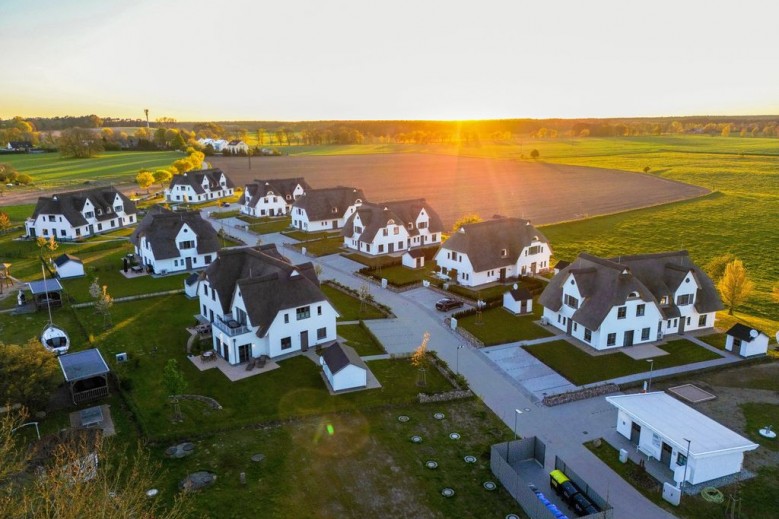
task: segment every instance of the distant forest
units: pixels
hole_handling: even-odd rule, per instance
[[[199,138],[242,139],[257,147],[270,146],[396,143],[431,144],[476,144],[480,142],[505,142],[520,138],[552,139],[574,137],[610,137],[679,134],[700,134],[749,137],[779,137],[779,116],[710,116],[586,119],[513,119],[470,121],[387,120],[383,121],[242,121],[186,122],[163,116],[148,123],[152,132],[146,132],[146,119],[104,118],[93,115],[43,118],[16,118],[0,121],[0,145],[16,140],[45,141],[63,130],[74,128],[121,128],[120,136],[150,140],[159,132],[161,141],[165,131],[176,130],[182,132],[184,143]]]

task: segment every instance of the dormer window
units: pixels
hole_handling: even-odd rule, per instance
[[[634,291],[629,294],[628,298],[638,298],[639,296],[638,292],[636,291]]]
[[[500,256],[503,258],[507,257],[508,253],[507,249],[501,249]]]
[[[668,305],[669,303],[669,297],[667,296],[662,296],[660,302],[661,305]]]
[[[407,226],[409,230],[413,230],[414,226],[414,225],[411,221]]]
[[[337,207],[333,207],[331,211],[333,214],[337,214],[338,212],[338,211]]]
[[[291,195],[287,194],[285,198],[287,199],[285,200],[291,200],[292,196],[291,198]]]

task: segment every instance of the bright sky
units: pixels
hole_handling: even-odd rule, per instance
[[[779,114],[779,3],[768,0],[655,0],[648,2],[617,0],[482,0],[478,1],[262,0],[0,0],[0,117],[92,114],[143,118],[143,108],[150,108],[150,119],[166,116],[187,120],[445,119],[645,116],[711,114]]]

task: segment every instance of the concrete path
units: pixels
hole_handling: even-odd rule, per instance
[[[539,405],[518,382],[498,368],[485,353],[474,348],[444,324],[443,316],[426,303],[427,298],[415,293],[420,289],[398,293],[372,286],[372,294],[377,301],[390,307],[396,315],[395,319],[366,321],[367,326],[383,343],[388,353],[410,353],[419,345],[425,332],[432,334],[427,347],[435,352],[455,370],[467,377],[472,390],[510,428],[523,436],[540,436],[546,443],[547,470],[552,470],[556,454],[562,458],[603,497],[608,496],[615,512],[615,519],[663,519],[674,517],[646,499],[583,446],[582,442],[606,435],[616,428],[617,411],[602,399],[592,399],[549,408]],[[302,255],[294,249],[284,248],[282,253],[294,263],[313,261],[323,267],[322,279],[332,279],[356,289],[366,281],[352,274],[362,265],[337,255],[313,259]],[[278,234],[262,235],[263,243],[281,243],[295,241]],[[238,229],[231,229],[231,234],[244,239],[241,233],[246,233],[246,243],[256,243],[257,236]]]

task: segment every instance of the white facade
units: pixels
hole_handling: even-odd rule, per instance
[[[271,325],[262,338],[257,336],[258,326],[252,324],[246,311],[246,307],[239,289],[233,294],[230,311],[227,315],[223,314],[216,291],[212,289],[207,280],[200,280],[198,290],[201,315],[212,324],[212,345],[217,354],[221,356],[231,364],[236,364],[265,355],[271,359],[305,351],[314,346],[334,341],[336,337],[336,323],[337,313],[328,300],[321,301],[300,307],[283,309],[275,317]]]
[[[652,299],[642,299],[637,291],[630,294],[624,304],[613,306],[598,326],[590,329],[575,321],[573,317],[584,301],[573,274],[568,274],[563,283],[562,305],[557,312],[545,306],[543,316],[548,323],[598,350],[624,347],[661,340],[664,336],[699,329],[714,327],[715,312],[704,314],[698,314],[694,306],[694,299],[698,286],[693,274],[689,272],[674,296],[682,317],[665,320],[661,311],[664,301],[660,306]]]
[[[228,144],[228,140],[220,139],[202,138],[198,139],[198,143],[205,147],[209,145],[213,148],[215,152],[221,152],[226,145]]]
[[[423,268],[425,265],[425,259],[424,255],[414,255],[407,251],[408,252],[404,253],[401,259],[402,265],[405,267],[414,269],[419,268]]]
[[[139,242],[135,247],[135,253],[140,259],[140,264],[152,267],[153,272],[162,274],[192,270],[206,268],[216,257],[217,250],[198,253],[198,236],[189,225],[183,224],[175,239],[176,248],[178,252],[178,257],[162,258],[156,258],[151,243],[146,235],[141,236]]]
[[[292,226],[297,229],[308,232],[333,231],[343,228],[347,219],[356,211],[356,208],[360,206],[362,202],[358,199],[353,205],[348,206],[343,215],[339,217],[338,213],[334,213],[332,218],[317,220],[310,220],[305,209],[298,207],[292,207]]]
[[[295,200],[305,193],[304,188],[298,184],[291,195],[283,196],[270,190],[263,195],[258,194],[253,197],[248,193],[248,189],[244,188],[244,195],[245,201],[240,207],[240,212],[249,216],[257,217],[274,216],[280,216],[288,214]]]
[[[442,247],[436,255],[435,260],[440,267],[442,274],[451,276],[451,271],[456,270],[456,279],[451,279],[465,286],[473,287],[493,282],[500,282],[507,278],[531,275],[549,269],[549,262],[551,255],[551,249],[548,244],[538,240],[533,240],[530,245],[524,247],[516,262],[505,266],[476,272],[467,254],[455,251]]]
[[[230,141],[222,147],[222,151],[226,151],[232,153],[248,153],[249,149],[248,144],[242,141]]]
[[[198,203],[228,197],[234,195],[234,188],[228,186],[227,178],[223,173],[218,176],[218,188],[212,190],[209,183],[208,178],[204,175],[201,182],[201,186],[204,192],[198,193],[193,186],[185,183],[172,183],[164,192],[165,199],[169,202],[178,203]],[[185,178],[188,174],[195,174],[196,171],[182,173]]]
[[[617,422],[617,432],[637,445],[639,450],[667,465],[672,472],[677,483],[685,481],[689,484],[696,485],[741,472],[744,453],[755,449],[759,446],[753,443],[665,393],[647,393],[609,397],[605,399],[618,409]]]
[[[79,212],[87,222],[81,225],[72,225],[63,214],[49,213],[39,213],[36,218],[28,218],[25,224],[27,236],[48,238],[52,236],[59,241],[69,241],[119,229],[137,223],[136,213],[126,213],[123,200],[117,193],[110,213],[101,209],[96,209],[90,200],[86,200],[83,209]]]
[[[402,222],[397,222],[391,219],[377,231],[370,241],[361,241],[366,225],[360,218],[359,212],[355,215],[353,223],[353,232],[351,236],[344,236],[344,245],[348,248],[374,256],[404,251],[416,247],[422,247],[441,243],[441,232],[429,232],[430,217],[423,207],[414,221],[404,226]]]

